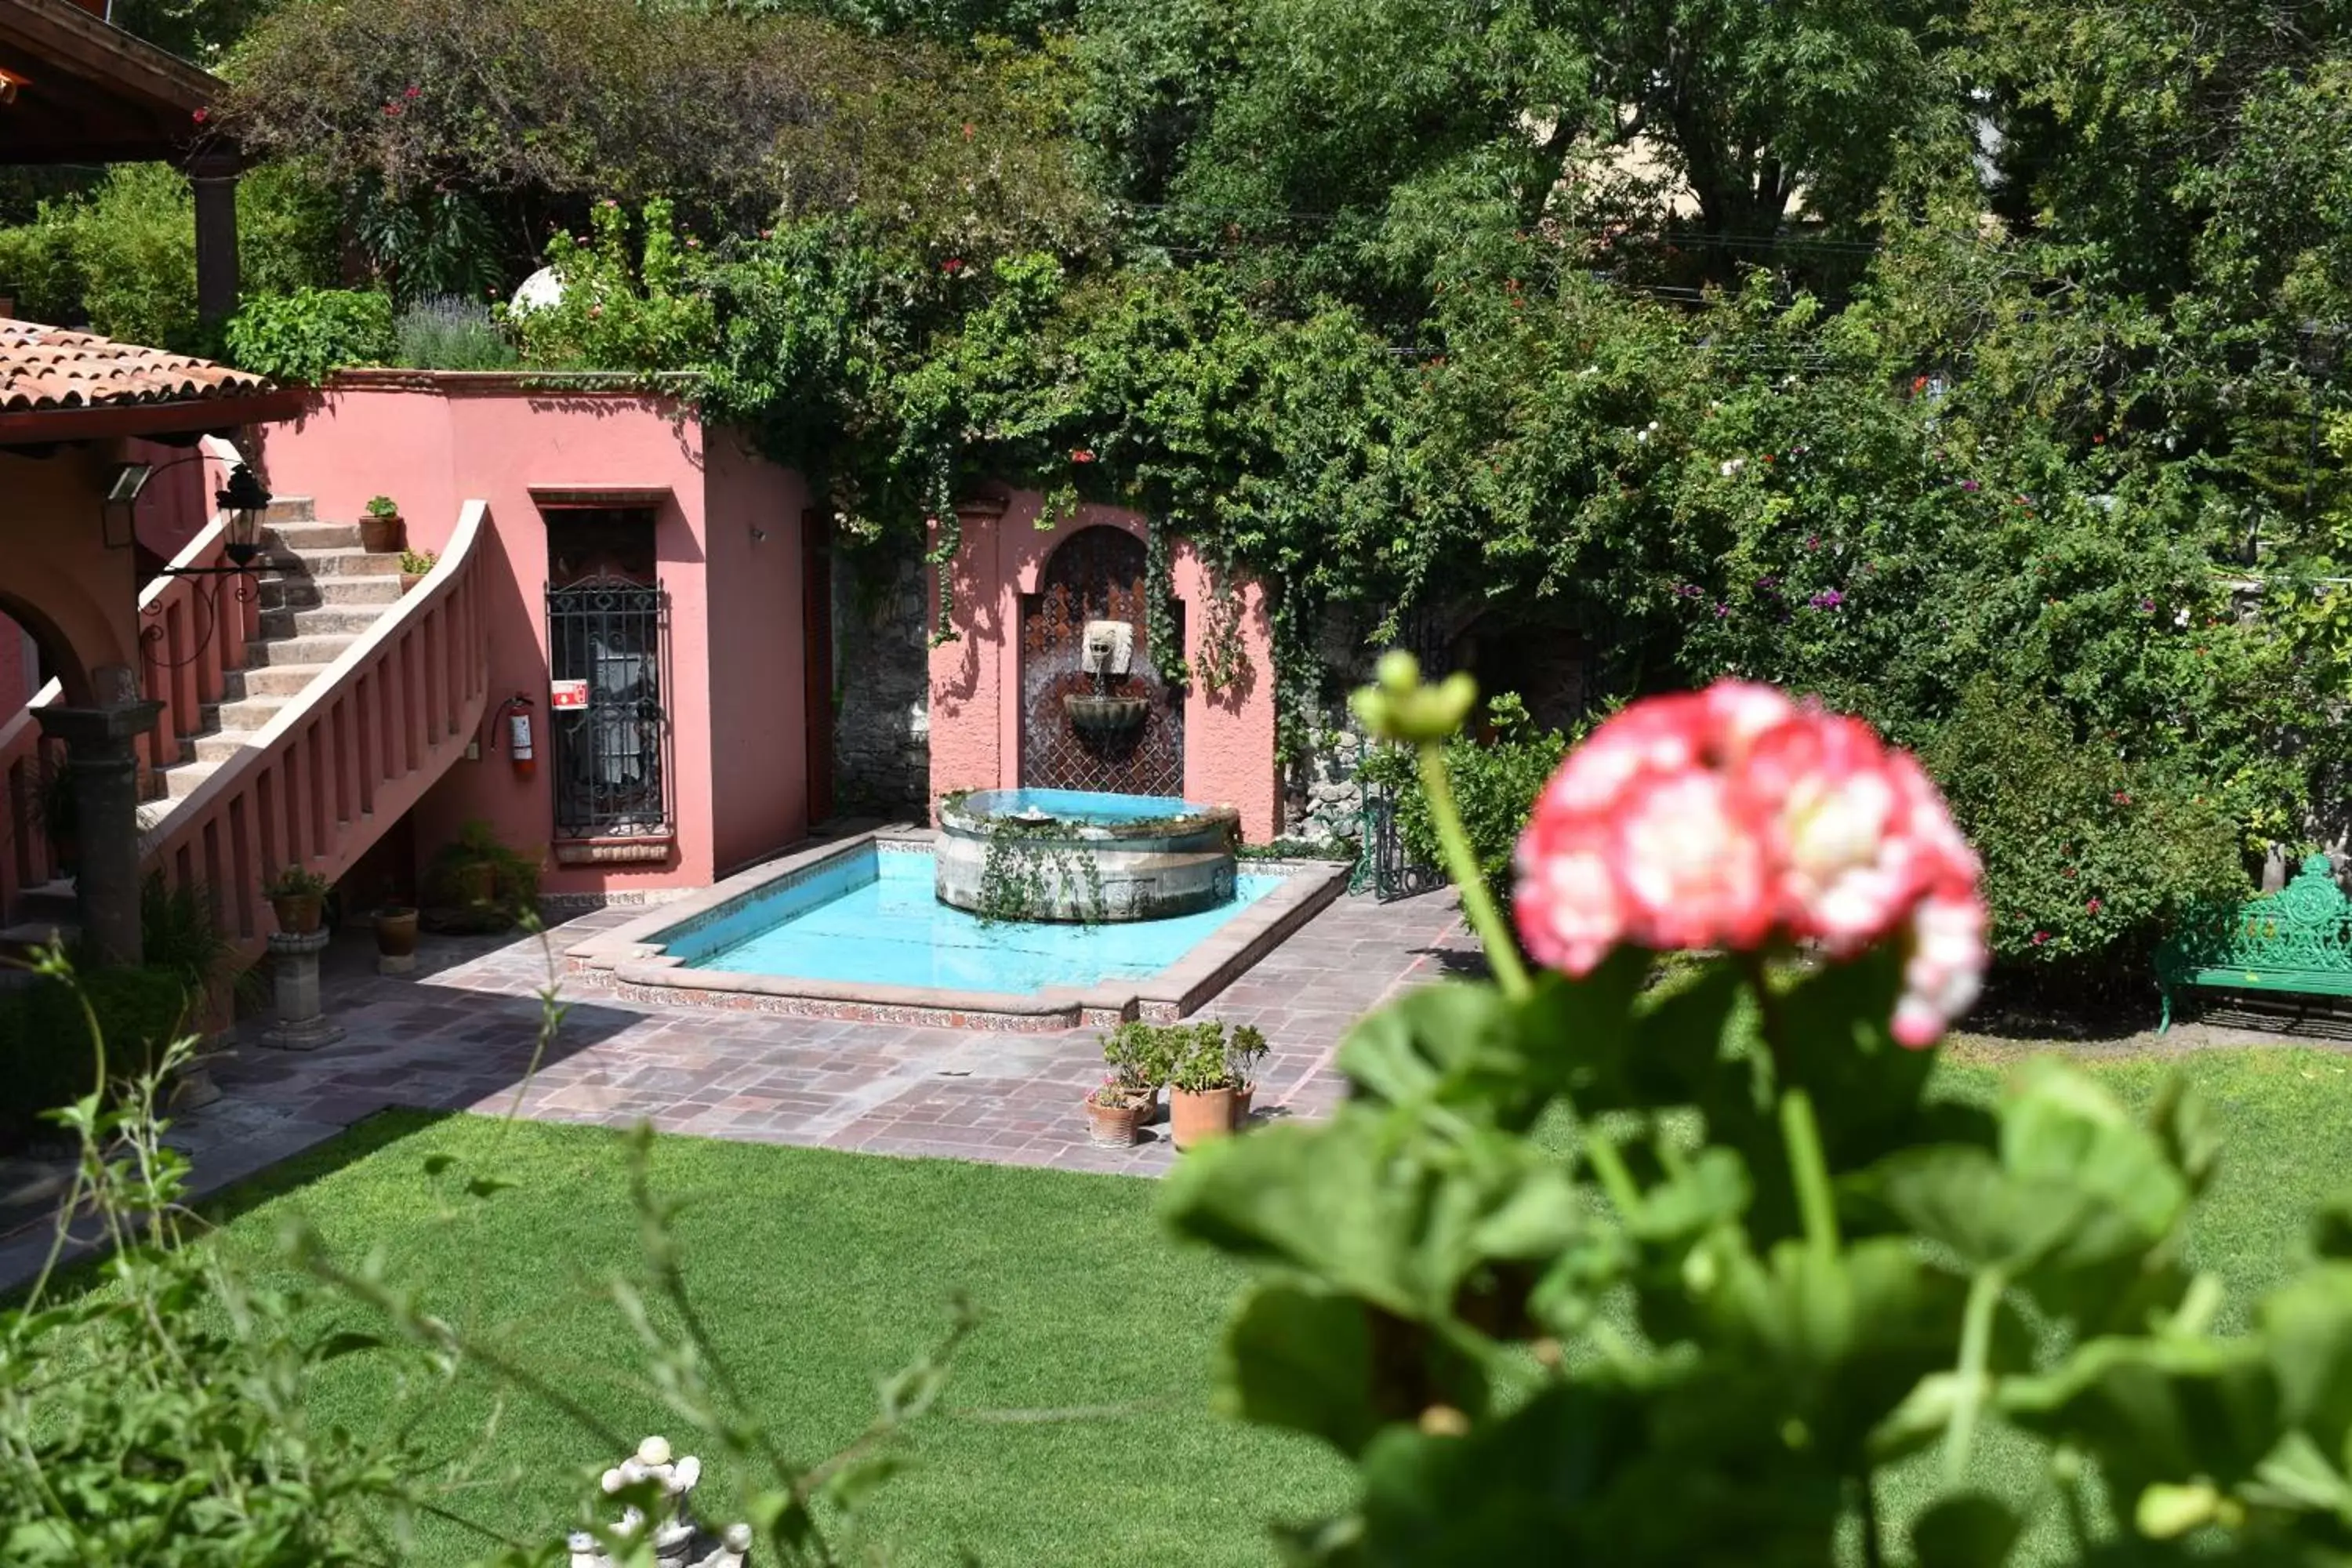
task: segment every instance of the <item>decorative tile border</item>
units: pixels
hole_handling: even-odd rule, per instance
[[[1328,861],[1255,861],[1251,873],[1280,875],[1285,880],[1169,968],[1141,980],[1112,980],[1090,987],[1057,987],[1021,995],[691,969],[667,950],[680,939],[743,910],[751,903],[836,870],[844,862],[868,854],[916,852],[929,847],[929,833],[866,834],[782,857],[566,950],[569,970],[606,973],[614,998],[658,1005],[706,1006],[731,1011],[985,1031],[1050,1032],[1082,1026],[1106,1026],[1131,1017],[1170,1022],[1196,1010],[1337,898],[1345,887],[1349,868]]]

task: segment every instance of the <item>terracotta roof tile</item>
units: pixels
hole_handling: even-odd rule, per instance
[[[121,343],[90,332],[0,318],[0,414],[226,399],[257,395],[271,390],[266,379],[203,360],[133,344]]]

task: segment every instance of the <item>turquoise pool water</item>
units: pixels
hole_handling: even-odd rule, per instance
[[[1206,937],[1282,883],[1281,876],[1240,874],[1234,900],[1219,908],[1167,920],[1091,926],[1010,922],[991,925],[937,902],[930,854],[866,850],[828,866],[821,873],[667,941],[665,949],[694,968],[855,983],[880,984],[1024,995],[1050,986],[1085,986],[1105,979],[1146,977],[1173,965]]]
[[[1212,808],[1175,797],[1042,788],[979,791],[963,798],[963,809],[976,816],[1044,816],[1068,822],[1108,826],[1204,814]]]

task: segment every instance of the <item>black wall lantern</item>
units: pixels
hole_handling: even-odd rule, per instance
[[[166,576],[233,576],[248,574],[261,552],[265,516],[273,498],[249,467],[242,462],[233,468],[225,487],[215,493],[215,505],[225,516],[223,552],[229,565],[205,567],[163,567],[157,574]],[[150,479],[160,470],[156,466],[132,462],[116,467],[101,503],[105,543],[111,548],[129,548],[135,539],[135,509]],[[167,468],[195,458],[162,465]]]

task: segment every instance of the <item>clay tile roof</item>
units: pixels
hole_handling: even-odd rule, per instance
[[[0,414],[215,401],[257,395],[272,390],[266,379],[197,358],[118,342],[89,332],[0,318]]]

